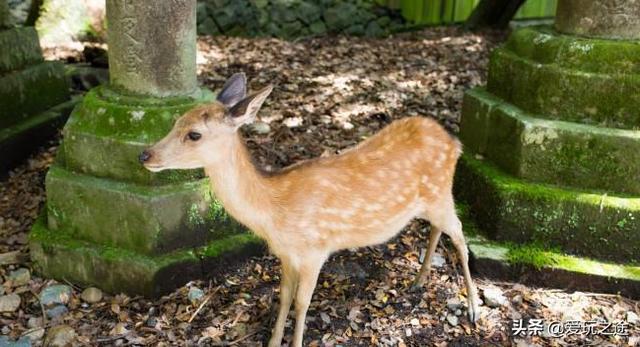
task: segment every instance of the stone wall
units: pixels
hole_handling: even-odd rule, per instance
[[[341,33],[349,35],[384,36],[408,27],[398,10],[393,10],[376,4],[374,0],[198,0],[197,15],[198,35],[263,36],[271,36],[288,39],[300,37]],[[36,27],[44,46],[58,45],[77,40],[105,40],[104,15],[104,0],[44,0]],[[24,23],[31,0],[10,0],[9,5],[13,22],[19,25]]]
[[[400,14],[396,11],[376,5],[374,1],[360,0],[200,0],[198,6],[198,34],[204,35],[224,34],[234,36],[272,36],[284,38],[291,38],[316,35],[322,35],[328,33],[342,33],[352,35],[381,36],[400,30],[405,27],[405,23]]]

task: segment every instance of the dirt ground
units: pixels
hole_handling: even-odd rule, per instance
[[[504,33],[471,34],[451,27],[429,29],[382,39],[331,37],[288,42],[272,39],[251,39],[220,37],[199,39],[198,74],[203,85],[217,90],[233,72],[245,71],[253,90],[273,83],[276,88],[260,114],[261,122],[244,128],[245,137],[260,166],[279,168],[304,159],[338,152],[373,134],[394,119],[415,115],[434,117],[452,131],[457,132],[463,93],[466,89],[484,83],[489,50],[504,37]],[[475,278],[484,299],[481,319],[474,327],[466,317],[465,291],[456,256],[446,239],[441,241],[428,284],[420,294],[407,291],[419,267],[427,244],[428,224],[413,221],[398,237],[383,245],[341,252],[331,257],[324,267],[308,313],[305,346],[636,346],[640,344],[640,303],[620,296],[594,293],[575,293]],[[278,303],[279,261],[271,256],[255,257],[208,281],[196,280],[157,301],[106,292],[102,298],[86,299],[82,288],[71,285],[72,295],[61,300],[59,312],[50,312],[38,299],[46,288],[57,282],[17,269],[31,269],[26,243],[28,230],[45,202],[44,177],[58,147],[56,140],[13,171],[0,185],[0,295],[19,297],[19,306],[0,314],[0,335],[7,335],[9,340],[30,339],[34,345],[49,344],[54,338],[74,340],[73,344],[95,346],[147,345],[152,346],[266,346]],[[621,327],[623,335],[578,333],[555,337],[547,330],[533,336],[512,336],[512,323],[540,319],[548,324],[564,321],[582,321]],[[288,322],[285,343],[290,341],[292,320]]]

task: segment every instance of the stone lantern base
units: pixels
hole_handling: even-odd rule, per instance
[[[30,27],[0,30],[0,62],[0,159],[0,172],[7,170],[23,159],[34,149],[43,144],[43,139],[49,139],[62,124],[75,102],[69,98],[69,83],[62,63],[44,61],[35,28]],[[7,5],[0,2],[0,7]],[[0,17],[0,28],[2,22]]]
[[[257,253],[262,249],[261,242],[230,218],[210,193],[208,181],[200,170],[151,173],[139,164],[137,158],[141,151],[164,136],[179,116],[199,103],[212,99],[213,95],[206,90],[192,97],[161,99],[123,96],[105,87],[98,87],[89,92],[71,115],[63,131],[64,139],[55,163],[46,177],[47,204],[46,213],[36,224],[30,234],[31,255],[39,271],[47,276],[66,279],[78,283],[96,285],[107,291],[156,296],[196,278],[201,278],[212,268],[225,265],[230,259]]]
[[[597,265],[584,266],[580,269],[598,275],[597,267],[620,266],[598,276],[640,281],[640,206],[640,46],[636,41],[592,39],[559,34],[548,26],[523,28],[515,31],[504,46],[495,50],[491,57],[487,88],[475,88],[465,95],[460,136],[467,153],[461,161],[456,188],[458,198],[468,204],[470,217],[486,237],[503,245],[504,251],[512,255],[511,260],[537,267],[554,267],[551,255],[523,254],[523,247],[566,255],[592,259]],[[539,263],[540,257],[550,259],[548,263]],[[640,286],[636,286],[635,295],[640,297]]]

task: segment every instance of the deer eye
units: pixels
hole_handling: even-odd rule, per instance
[[[192,131],[187,134],[187,138],[192,141],[198,141],[201,137],[202,136],[201,134],[197,132]]]

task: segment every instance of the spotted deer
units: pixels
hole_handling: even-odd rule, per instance
[[[467,290],[469,318],[474,322],[478,317],[477,292],[468,268],[468,254],[461,223],[456,214],[452,190],[455,167],[461,152],[461,144],[434,120],[420,117],[405,118],[394,122],[358,145],[338,155],[307,160],[275,172],[266,172],[256,167],[238,131],[242,125],[253,122],[263,103],[272,90],[271,85],[246,97],[246,79],[244,74],[235,74],[225,83],[215,102],[192,109],[181,117],[167,136],[140,155],[140,161],[151,171],[204,168],[213,192],[230,214],[266,241],[271,251],[281,260],[280,307],[269,345],[280,347],[289,310],[295,297],[295,328],[292,346],[302,346],[305,318],[321,267],[331,253],[344,249],[381,244],[394,236],[415,217],[428,220],[432,226],[425,260],[414,282],[414,289],[424,285],[441,232],[448,234],[459,254]]]

